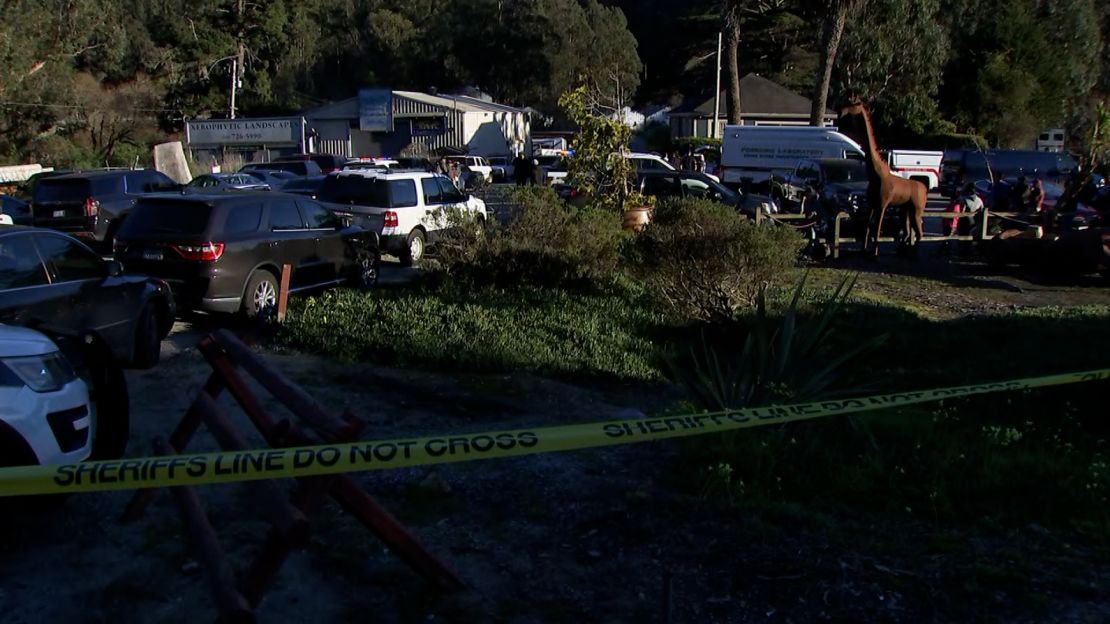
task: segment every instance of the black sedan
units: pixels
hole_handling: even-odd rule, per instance
[[[168,285],[161,280],[139,275],[125,275],[119,262],[104,260],[80,241],[56,231],[12,225],[0,225],[0,323],[29,327],[52,335],[77,338],[84,341],[98,339],[107,344],[118,359],[135,367],[144,368],[154,365],[159,359],[161,341],[169,332],[177,310]]]
[[[637,173],[634,182],[634,190],[644,195],[653,196],[659,199],[678,197],[708,199],[732,206],[748,217],[754,217],[758,210],[766,214],[778,211],[771,198],[761,195],[748,194],[733,190],[701,172],[660,170],[645,170]]]

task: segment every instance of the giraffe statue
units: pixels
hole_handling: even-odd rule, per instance
[[[863,146],[865,151],[869,182],[868,187],[868,215],[863,242],[865,254],[869,243],[873,243],[873,253],[877,258],[879,251],[878,239],[880,238],[883,218],[888,206],[902,206],[902,214],[905,220],[905,232],[903,242],[914,249],[924,236],[922,222],[927,200],[927,189],[923,183],[894,175],[880,153],[874,134],[869,108],[860,99],[853,99],[839,111],[841,119],[858,116],[862,119],[864,126]],[[871,226],[877,220],[873,237]]]

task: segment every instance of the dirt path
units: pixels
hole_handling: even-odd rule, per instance
[[[815,283],[824,286],[833,286],[848,273],[859,273],[856,295],[876,302],[909,308],[927,318],[945,320],[963,316],[998,313],[1028,307],[1096,305],[1110,305],[1110,281],[1097,275],[1058,277],[1005,268],[993,268],[981,263],[969,261],[947,261],[927,253],[918,262],[885,256],[878,263],[854,257],[830,264],[815,265],[809,269]]]

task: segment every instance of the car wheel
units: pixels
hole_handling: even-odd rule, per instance
[[[351,268],[351,275],[349,283],[356,288],[369,289],[374,287],[377,283],[379,277],[380,267],[380,255],[374,251],[370,250],[363,250],[358,253],[355,262]]]
[[[106,344],[91,336],[82,347],[82,376],[89,386],[90,400],[96,411],[95,418],[96,425],[91,460],[108,460],[121,458],[125,454],[129,439],[130,426],[129,401],[126,380],[122,367]]]
[[[161,335],[159,314],[153,302],[148,302],[143,308],[136,323],[135,334],[134,353],[132,363],[134,367],[142,369],[149,368],[157,364],[160,358],[161,342]]]
[[[402,264],[406,266],[411,266],[420,262],[423,258],[425,251],[425,237],[422,230],[417,229],[412,231],[408,237],[406,249],[402,253],[400,259]]]
[[[242,309],[248,318],[266,318],[276,314],[278,298],[278,285],[273,275],[267,271],[261,270],[252,273],[243,296]]]

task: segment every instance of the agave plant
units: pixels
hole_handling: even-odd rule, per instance
[[[703,409],[718,410],[773,404],[785,400],[803,402],[842,393],[863,391],[860,387],[832,389],[843,366],[854,358],[885,340],[886,335],[880,335],[835,354],[826,353],[827,340],[834,328],[834,324],[856,282],[856,276],[844,278],[830,298],[823,304],[820,315],[812,321],[799,321],[798,303],[806,281],[804,276],[796,286],[789,307],[777,323],[768,315],[765,289],[758,294],[755,323],[739,350],[724,350],[710,346],[703,341],[699,348],[691,348],[689,359],[681,362],[672,357],[669,362],[674,380],[685,386],[694,402]]]

